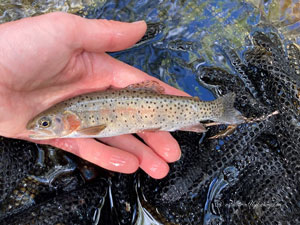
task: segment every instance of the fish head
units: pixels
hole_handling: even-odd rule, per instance
[[[31,133],[29,136],[32,139],[40,140],[66,137],[76,130],[80,125],[80,121],[78,116],[74,113],[67,111],[68,112],[58,113],[49,112],[45,112],[40,114],[35,117],[29,121],[26,127]]]

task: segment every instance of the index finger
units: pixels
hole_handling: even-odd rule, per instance
[[[147,26],[144,21],[139,21],[131,23],[115,21],[100,19],[86,19],[78,16],[74,16],[76,26],[74,30],[74,43],[78,44],[79,47],[89,52],[97,52],[99,53],[109,51],[117,51],[125,49],[131,46],[141,39],[144,34],[145,34]]]

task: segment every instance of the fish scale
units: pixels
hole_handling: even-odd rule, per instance
[[[101,93],[97,93],[89,94],[88,102],[75,103],[81,97],[77,97],[70,103],[70,107],[66,107],[66,110],[77,111],[77,115],[83,120],[82,128],[86,128],[92,126],[109,123],[109,126],[103,131],[102,135],[109,135],[117,130],[121,133],[129,131],[130,132],[135,132],[136,130],[151,129],[169,130],[174,129],[174,124],[178,128],[199,123],[198,116],[205,120],[213,117],[214,115],[212,110],[214,104],[207,105],[206,102],[201,102],[191,98],[176,96],[176,97],[146,92],[137,92],[125,90],[119,91],[112,91]],[[202,111],[197,109],[196,105],[203,109]],[[95,103],[99,107],[94,107]],[[122,127],[124,131],[119,130]]]
[[[235,96],[234,93],[230,93],[220,98],[213,101],[201,101],[197,98],[193,97],[165,95],[155,91],[157,89],[156,84],[151,83],[151,86],[143,84],[135,84],[134,88],[130,87],[118,90],[109,90],[102,92],[91,93],[78,96],[57,104],[39,115],[29,122],[27,127],[34,131],[41,131],[41,124],[40,120],[47,118],[51,122],[51,126],[44,129],[48,132],[46,136],[53,139],[53,134],[49,133],[55,130],[54,137],[107,137],[144,131],[154,131],[158,130],[167,131],[183,130],[192,131],[204,132],[205,129],[200,122],[210,120],[222,123],[230,124],[243,122],[241,115],[238,111],[233,108],[233,104]],[[57,121],[63,122],[63,130],[57,130],[58,126]]]

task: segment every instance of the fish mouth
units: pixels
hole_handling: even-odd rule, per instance
[[[59,136],[53,134],[51,131],[43,130],[37,130],[39,131],[30,130],[31,134],[29,134],[29,138],[31,139],[38,140],[44,140],[56,138]]]

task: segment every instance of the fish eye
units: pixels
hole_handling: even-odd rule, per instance
[[[39,125],[44,128],[48,128],[51,124],[51,120],[48,118],[42,118],[41,120],[40,118]]]

